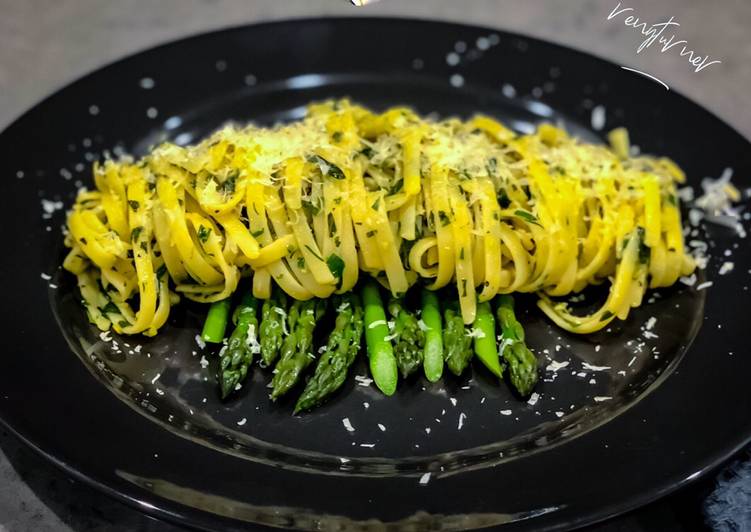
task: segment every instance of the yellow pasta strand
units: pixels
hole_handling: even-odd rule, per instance
[[[423,119],[402,106],[378,114],[344,100],[312,104],[305,119],[271,128],[226,126],[192,147],[163,143],[141,159],[108,160],[93,167],[96,190],[80,192],[68,216],[64,268],[75,274],[91,322],[103,330],[153,335],[165,324],[179,293],[195,301],[212,302],[232,295],[241,277],[251,275],[255,297],[269,298],[275,284],[294,299],[323,298],[355,289],[361,271],[375,277],[394,294],[402,294],[418,281],[430,288],[455,289],[465,323],[473,322],[477,300],[486,301],[501,293],[536,292],[542,311],[564,329],[579,333],[595,332],[640,304],[648,287],[670,286],[696,266],[685,250],[676,187],[686,176],[671,159],[631,155],[628,133],[620,128],[609,135],[611,147],[584,143],[551,124],[541,124],[536,132],[520,136],[490,116],[477,116],[467,121]],[[580,317],[552,297],[564,296],[610,281],[609,295],[598,311]]]

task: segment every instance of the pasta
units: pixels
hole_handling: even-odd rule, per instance
[[[75,274],[89,317],[100,329],[129,334],[155,335],[180,297],[210,303],[231,296],[242,277],[251,276],[254,296],[268,299],[274,283],[294,299],[324,298],[352,290],[362,272],[374,277],[394,294],[401,294],[418,281],[433,289],[455,284],[464,323],[474,322],[477,303],[508,292],[538,293],[540,309],[561,328],[578,333],[595,332],[639,305],[647,288],[669,286],[695,268],[685,250],[675,184],[684,180],[683,172],[670,159],[630,155],[627,133],[621,128],[610,133],[611,147],[583,143],[550,124],[541,124],[533,135],[518,135],[490,117],[477,116],[467,121],[424,119],[402,106],[378,114],[344,100],[310,105],[308,115],[301,121],[272,128],[226,126],[194,147],[163,143],[141,159],[108,160],[94,166],[95,191],[81,191],[68,217],[65,268]],[[609,281],[609,296],[597,311],[580,317],[554,299]]]

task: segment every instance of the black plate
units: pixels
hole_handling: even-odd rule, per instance
[[[683,285],[648,296],[650,301],[609,331],[581,338],[561,333],[542,318],[530,299],[522,302],[529,340],[540,356],[570,363],[556,373],[546,369],[536,405],[521,402],[478,367],[465,377],[431,385],[419,379],[401,385],[396,397],[384,399],[373,388],[350,381],[329,405],[305,417],[291,417],[289,404],[271,405],[259,371],[235,402],[219,403],[213,379],[214,356],[197,348],[194,339],[203,309],[181,304],[157,339],[119,338],[119,353],[88,324],[76,300],[73,278],[60,270],[63,212],[55,201],[69,205],[78,186],[91,184],[89,164],[107,151],[140,154],[163,138],[190,143],[230,120],[270,123],[297,118],[308,101],[345,96],[376,108],[405,103],[424,113],[467,116],[478,111],[496,115],[523,132],[542,120],[559,121],[582,138],[600,140],[604,130],[592,130],[593,113],[605,112],[606,128],[625,125],[643,151],[671,155],[687,172],[693,185],[732,166],[741,186],[751,170],[750,143],[711,114],[676,93],[601,60],[544,42],[484,28],[397,19],[330,19],[270,23],[202,35],[146,51],[102,69],[70,85],[32,109],[0,135],[3,240],[6,252],[0,264],[4,287],[4,352],[0,362],[0,418],[13,432],[70,473],[150,513],[205,528],[240,529],[251,523],[309,529],[334,526],[365,529],[378,523],[440,529],[504,525],[510,529],[571,527],[598,520],[643,504],[691,481],[723,461],[751,438],[750,362],[747,336],[750,251],[729,229],[709,234],[718,258],[711,262],[706,275],[713,278],[721,261],[732,260],[736,269],[702,292]],[[657,338],[644,339],[643,326],[654,315]],[[348,418],[356,431],[346,431],[342,418]],[[612,368],[597,372],[583,363]],[[355,372],[367,375],[362,362]]]

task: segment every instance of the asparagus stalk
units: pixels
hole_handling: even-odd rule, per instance
[[[417,317],[403,306],[403,300],[399,298],[392,298],[388,305],[389,312],[393,318],[394,326],[391,332],[394,353],[398,367],[403,378],[407,378],[423,364],[423,351],[425,339],[423,331],[419,327]]]
[[[364,308],[364,318],[367,353],[369,358],[371,373],[377,386],[385,395],[390,396],[395,392],[398,378],[397,366],[391,342],[387,339],[388,329],[385,312],[380,295],[378,285],[371,279],[364,283],[362,290],[362,297]]]
[[[272,294],[271,298],[265,300],[262,307],[259,333],[261,349],[261,365],[265,367],[269,367],[274,363],[277,358],[284,339],[285,331],[287,331],[286,323],[287,317],[285,309],[287,305],[287,298],[283,291],[276,289]]]
[[[212,303],[209,309],[203,328],[201,336],[204,341],[212,343],[220,343],[224,340],[226,327],[229,316],[230,308],[230,297],[222,300]]]
[[[521,396],[526,396],[531,393],[538,379],[537,368],[538,363],[536,357],[527,347],[524,341],[525,337],[523,328],[515,316],[513,298],[509,295],[499,295],[498,300],[497,316],[502,330],[502,336],[501,353],[509,367],[509,375],[511,383]]]
[[[315,358],[312,348],[313,340],[313,331],[317,322],[325,312],[325,301],[320,299],[313,299],[308,301],[295,301],[292,305],[289,312],[289,335],[284,338],[281,350],[281,356],[275,367],[272,383],[272,399],[277,399],[289,391],[299,380],[303,370],[309,366]]]
[[[240,384],[246,379],[249,368],[253,361],[254,355],[260,352],[260,345],[257,339],[258,323],[256,310],[258,301],[248,292],[243,297],[233,315],[233,321],[236,327],[229,338],[227,345],[220,352],[220,381],[222,400],[230,395],[235,389]]]
[[[443,371],[444,363],[443,354],[442,321],[438,299],[434,291],[423,288],[421,293],[422,307],[421,319],[425,327],[424,335],[425,339],[423,364],[426,377],[430,382],[436,382],[441,378]]]
[[[453,301],[446,306],[444,313],[444,326],[443,333],[444,355],[446,363],[450,371],[458,376],[461,375],[469,363],[473,354],[471,347],[472,337],[468,335],[464,325],[463,319],[456,302]]]
[[[359,298],[356,294],[351,293],[332,299],[337,309],[337,315],[334,328],[328,339],[326,348],[317,365],[315,371],[298,400],[293,413],[311,409],[319,405],[329,396],[342,386],[347,376],[348,369],[354,361],[359,350],[363,329],[363,309]]]
[[[502,369],[496,344],[496,325],[490,304],[488,301],[478,303],[474,325],[474,346],[475,354],[486,367],[495,375],[500,378],[502,375]]]

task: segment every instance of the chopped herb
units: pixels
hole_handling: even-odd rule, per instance
[[[371,230],[366,233],[366,237],[370,238],[371,237],[375,236],[377,234],[377,230]]]
[[[339,143],[341,140],[343,135],[341,131],[334,131],[332,135],[332,139],[335,143]]]
[[[121,320],[118,324],[121,328],[125,328],[130,326],[130,324],[129,322],[125,320]]]
[[[531,223],[542,227],[537,218],[532,214],[524,210],[515,210],[514,214],[529,223]]]
[[[100,308],[100,311],[105,314],[112,313],[116,313],[116,314],[120,312],[118,308],[114,303],[110,301],[104,307]]]
[[[441,223],[444,227],[448,225],[450,222],[450,220],[446,212],[442,210],[441,210],[437,212]]]
[[[305,213],[310,216],[316,216],[320,211],[320,207],[311,201],[307,200],[301,200],[302,207]]]
[[[139,202],[134,200],[128,200],[128,203],[130,207],[133,211],[138,211],[138,210],[140,206]]]
[[[389,194],[394,194],[399,191],[403,188],[403,178],[399,178],[391,188],[389,191]]]
[[[148,252],[148,246],[146,241],[141,241],[140,243],[140,247],[144,252]]]
[[[343,171],[337,166],[331,163],[324,158],[319,155],[312,155],[307,158],[308,162],[310,162],[318,165],[323,175],[326,175],[334,179],[341,180],[345,179],[345,175]]]
[[[331,253],[328,257],[326,261],[328,267],[331,272],[337,279],[337,288],[341,287],[343,272],[345,264],[342,258],[339,255]]]
[[[143,226],[138,226],[134,228],[133,229],[131,233],[131,241],[137,240],[143,230]]]
[[[256,231],[252,231],[251,234],[253,237],[257,237],[263,234],[264,233],[264,229],[260,229]]]
[[[378,210],[380,205],[380,201],[381,199],[379,196],[374,203],[372,205],[373,210]]]
[[[678,202],[676,196],[673,194],[669,194],[666,199],[671,205],[676,206],[678,205]]]
[[[297,259],[297,264],[298,268],[303,269],[305,268],[305,260],[302,256]]]
[[[373,157],[374,153],[373,149],[369,146],[365,146],[361,151],[360,149],[360,153],[369,159]]]
[[[486,165],[486,170],[489,176],[495,176],[497,172],[497,168],[498,164],[497,159],[494,157],[490,157],[487,162]]]
[[[157,269],[156,273],[157,279],[161,279],[166,272],[167,272],[167,268],[165,264],[163,264]]]
[[[211,231],[211,229],[206,227],[202,225],[199,225],[199,228],[197,234],[198,238],[202,243],[206,243],[210,235]]]
[[[236,187],[236,182],[239,175],[239,171],[235,169],[229,172],[225,180],[220,184],[219,189],[224,195],[230,195],[235,193]]]
[[[648,264],[651,256],[651,251],[644,241],[645,234],[645,230],[640,225],[637,229],[637,232],[639,240],[639,260],[640,264]]]

